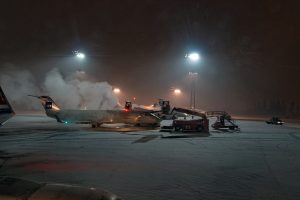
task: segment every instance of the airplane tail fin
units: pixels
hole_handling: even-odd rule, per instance
[[[0,88],[0,126],[1,126],[10,118],[14,115],[15,115],[15,114],[5,95],[1,87]]]
[[[41,103],[42,103],[43,107],[47,113],[47,111],[51,111],[55,112],[60,110],[60,108],[58,106],[51,97],[47,96],[41,96],[27,95],[33,97],[40,99]]]

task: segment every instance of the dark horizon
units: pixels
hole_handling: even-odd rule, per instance
[[[125,95],[121,97],[120,103],[135,96],[140,104],[151,104],[159,98],[168,98],[176,105],[189,106],[190,84],[186,77],[191,67],[184,58],[185,54],[193,51],[200,52],[202,59],[195,69],[199,74],[197,89],[197,106],[205,110],[227,110],[234,113],[265,112],[300,112],[300,93],[296,90],[300,88],[298,50],[300,42],[300,3],[296,1],[220,1],[175,0],[153,1],[106,1],[8,1],[1,4],[0,21],[0,71],[3,76],[8,65],[28,71],[34,75],[36,83],[42,85],[48,72],[55,68],[59,69],[65,76],[78,70],[84,70],[92,81],[108,82],[110,85],[120,87]],[[72,53],[75,49],[86,53],[86,59],[80,63],[74,61]],[[180,87],[184,93],[178,100],[171,93],[171,87]],[[0,81],[5,91],[5,83]]]

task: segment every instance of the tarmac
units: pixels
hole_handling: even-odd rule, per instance
[[[242,131],[238,132],[222,132],[210,130],[210,134],[190,135],[173,135],[153,130],[127,127],[91,129],[89,125],[61,124],[45,116],[23,115],[17,115],[0,128],[0,176],[14,177],[32,181],[100,188],[118,195],[123,199],[137,200],[170,199],[176,200],[195,199],[291,199],[300,199],[300,129],[295,125],[274,126],[258,121],[236,121]]]

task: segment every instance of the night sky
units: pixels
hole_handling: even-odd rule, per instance
[[[189,81],[187,75],[192,68],[199,72],[197,103],[198,107],[206,110],[217,109],[224,109],[238,113],[244,113],[256,108],[258,103],[279,101],[287,104],[293,102],[300,105],[300,63],[299,59],[300,35],[300,1],[282,0],[239,1],[187,0],[123,0],[115,1],[111,0],[59,1],[52,0],[26,1],[1,1],[0,12],[0,67],[8,63],[30,71],[42,80],[45,73],[54,67],[58,68],[66,74],[73,70],[82,69],[95,81],[108,81],[111,85],[120,87],[124,93],[120,100],[136,96],[140,103],[150,104],[160,97],[168,98],[175,104],[186,106],[189,104]],[[192,66],[186,62],[184,55],[191,51],[198,51],[203,58],[199,64]],[[80,63],[74,61],[72,50],[80,50],[86,54],[86,59]],[[171,93],[171,87],[180,87],[185,94],[176,98]]]

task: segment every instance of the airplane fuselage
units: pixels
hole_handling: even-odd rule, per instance
[[[9,119],[13,116],[15,115],[15,114],[6,97],[5,96],[5,95],[1,87],[0,88],[0,127]]]
[[[157,124],[159,121],[159,119],[149,113],[134,111],[112,110],[60,110],[56,111],[50,110],[46,110],[46,114],[50,117],[55,118],[58,122],[73,123],[92,123],[94,122],[102,124],[103,123],[115,123],[136,124]]]

